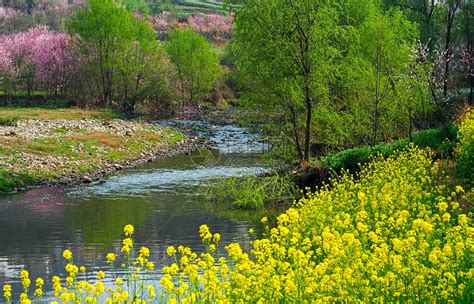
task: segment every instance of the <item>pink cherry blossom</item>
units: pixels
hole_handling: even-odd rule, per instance
[[[232,27],[233,19],[232,15],[211,14],[205,15],[199,14],[201,15],[190,15],[187,19],[187,21],[194,30],[203,34],[212,35],[218,35],[225,34],[229,33]]]
[[[20,12],[12,8],[6,7],[0,7],[0,24],[14,17],[19,14],[20,14]]]
[[[25,82],[29,84],[33,83],[37,86],[41,86],[45,90],[56,92],[59,90],[63,90],[71,78],[74,71],[74,57],[70,51],[70,37],[63,33],[56,33],[51,31],[45,26],[37,26],[27,31],[0,36],[0,70],[4,75],[17,83]]]

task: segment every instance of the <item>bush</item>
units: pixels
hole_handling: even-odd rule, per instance
[[[446,194],[446,189],[437,183],[438,169],[427,152],[413,148],[397,156],[368,166],[357,177],[344,176],[341,180],[302,200],[277,218],[277,226],[271,229],[267,225],[267,218],[262,219],[266,232],[264,238],[252,242],[253,249],[249,252],[244,251],[245,244],[233,243],[225,247],[226,253],[220,252],[220,233],[213,234],[207,225],[202,225],[198,231],[204,245],[204,252],[198,255],[188,247],[168,247],[166,252],[175,262],[160,271],[160,288],[154,284],[157,280],[150,251],[147,247],[136,248],[133,239],[134,227],[128,224],[124,229],[125,236],[118,256],[113,253],[106,254],[107,264],[116,271],[109,276],[115,281],[104,287],[104,279],[110,275],[99,270],[95,275],[73,264],[73,253],[68,250],[63,251],[68,275],[65,285],[59,277],[53,277],[54,298],[64,302],[79,301],[93,303],[106,298],[105,302],[196,303],[324,303],[356,303],[369,301],[377,303],[429,303],[435,298],[437,302],[469,303],[473,302],[474,271],[472,267],[473,247],[473,228],[468,216],[462,213],[458,202],[464,191],[459,185],[452,194]],[[31,281],[27,271],[23,270],[20,274],[25,292],[21,297],[26,302]],[[43,279],[36,281],[35,302],[41,302]],[[8,304],[12,299],[12,286],[6,285],[2,288]]]
[[[409,140],[405,138],[389,143],[382,143],[372,147],[368,146],[363,146],[345,150],[337,153],[330,154],[322,159],[322,162],[338,172],[344,170],[348,170],[354,172],[360,169],[360,165],[366,164],[373,158],[378,155],[385,158],[391,156],[396,152],[402,150],[408,146]],[[417,146],[423,148],[429,148],[434,151],[439,153],[444,157],[448,157],[452,155],[456,144],[456,140],[457,128],[451,124],[447,124],[441,128],[417,131],[412,134],[412,142]]]
[[[472,186],[474,182],[474,116],[472,112],[473,111],[469,111],[464,119],[461,123],[458,135],[458,143],[456,147],[455,153],[457,164],[457,171],[459,175],[467,184]]]
[[[412,134],[412,140],[414,144],[420,147],[428,147],[435,151],[440,152],[443,156],[447,157],[453,154],[456,141],[457,128],[452,124],[447,124],[440,128],[417,131]]]

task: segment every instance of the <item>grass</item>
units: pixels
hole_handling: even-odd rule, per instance
[[[220,12],[224,11],[222,2],[207,0],[209,1],[195,0],[181,0],[176,2],[175,7],[180,11],[186,12],[189,13],[196,11],[215,12]]]
[[[9,117],[0,117],[0,126],[16,126],[19,119],[18,117],[11,117],[7,116]]]
[[[6,120],[11,119],[33,119],[56,120],[62,119],[67,120],[94,119],[111,119],[122,118],[121,114],[109,109],[102,109],[90,110],[75,108],[62,108],[58,109],[34,107],[35,108],[27,108],[23,107],[19,108],[13,107],[0,107],[0,119]]]
[[[263,177],[252,175],[241,177],[234,177],[217,179],[204,190],[207,201],[211,202],[226,203],[230,204],[234,208],[252,210],[257,210],[262,209],[265,205],[272,204],[277,205],[283,202],[290,203],[299,196],[299,191],[297,187],[292,181],[290,176],[275,174],[270,176]]]

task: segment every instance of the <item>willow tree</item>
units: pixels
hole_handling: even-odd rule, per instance
[[[348,55],[345,60],[344,82],[348,92],[349,107],[351,112],[360,113],[358,123],[365,134],[371,133],[370,138],[361,139],[375,145],[381,138],[385,139],[398,136],[397,130],[405,120],[401,95],[406,95],[413,90],[407,90],[404,76],[409,74],[412,53],[418,33],[416,27],[406,19],[402,13],[398,11],[382,12],[374,9],[367,17],[358,30],[356,37],[349,50]]]
[[[308,161],[310,157],[312,115],[320,101],[327,96],[328,88],[328,82],[332,74],[333,60],[338,57],[338,52],[335,46],[333,37],[337,31],[338,26],[337,13],[331,5],[331,1],[315,0],[243,0],[233,7],[235,15],[234,46],[238,58],[237,63],[249,97],[254,102],[273,108],[277,107],[282,115],[283,119],[287,119],[290,123],[297,152],[300,159]]]
[[[85,82],[81,87],[87,88],[90,99],[98,99],[100,106],[110,106],[118,104],[122,111],[132,114],[138,101],[147,100],[158,101],[168,99],[172,86],[173,68],[162,44],[157,41],[155,31],[147,21],[137,18],[129,12],[115,0],[89,0],[84,8],[80,9],[71,19],[68,25],[70,33],[76,37],[76,42],[80,55],[79,62],[81,62],[81,79],[76,82]]]
[[[221,66],[219,64],[219,57],[212,45],[202,36],[196,33],[190,28],[186,29],[175,29],[170,32],[168,41],[166,43],[166,48],[174,65],[176,66],[178,77],[181,97],[183,106],[192,106],[209,94],[216,83],[223,73]]]

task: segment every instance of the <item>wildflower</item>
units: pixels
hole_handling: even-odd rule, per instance
[[[64,249],[63,254],[64,259],[69,260],[73,259],[72,258],[72,252],[69,250],[65,250]]]
[[[20,276],[23,288],[26,290],[27,290],[31,283],[30,279],[29,278],[29,272],[27,270],[23,270],[20,272]]]
[[[141,248],[139,252],[140,256],[147,257],[150,255],[150,250],[146,247],[141,247]]]
[[[115,283],[118,287],[119,286],[123,284],[123,280],[119,278],[118,277],[115,281]]]
[[[212,239],[212,235],[210,231],[208,226],[204,224],[199,227],[199,234],[203,242],[210,241]]]
[[[169,256],[173,256],[176,252],[175,248],[173,246],[169,246],[166,251]]]
[[[129,253],[131,249],[133,246],[133,240],[130,238],[126,238],[122,241],[122,245],[121,252],[128,253]]]
[[[215,252],[216,250],[216,245],[215,244],[211,244],[210,246],[209,244],[209,251],[211,252]]]
[[[106,255],[107,263],[111,263],[115,261],[116,259],[116,255],[113,253],[109,253]]]
[[[12,294],[11,295],[12,287],[12,286],[7,284],[3,286],[3,295],[7,301],[11,298]]]
[[[84,273],[86,271],[86,267],[84,266],[80,266],[79,271],[80,269],[80,272]]]
[[[263,217],[261,220],[262,225],[263,224],[267,224],[268,222],[268,218],[267,217]]]
[[[25,293],[21,293],[20,298],[20,299],[19,303],[22,304],[31,304],[31,300],[29,299],[27,294]]]
[[[150,262],[149,261],[146,265],[146,268],[149,270],[153,270],[155,266],[154,263]]]
[[[124,232],[125,236],[130,237],[132,234],[133,236],[134,231],[134,227],[130,224],[129,224],[124,227]]]
[[[36,282],[36,287],[41,288],[42,288],[44,284],[44,280],[41,278],[37,278],[35,284]]]
[[[102,271],[98,271],[97,274],[97,276],[96,276],[98,280],[103,280],[105,277],[105,273]]]

